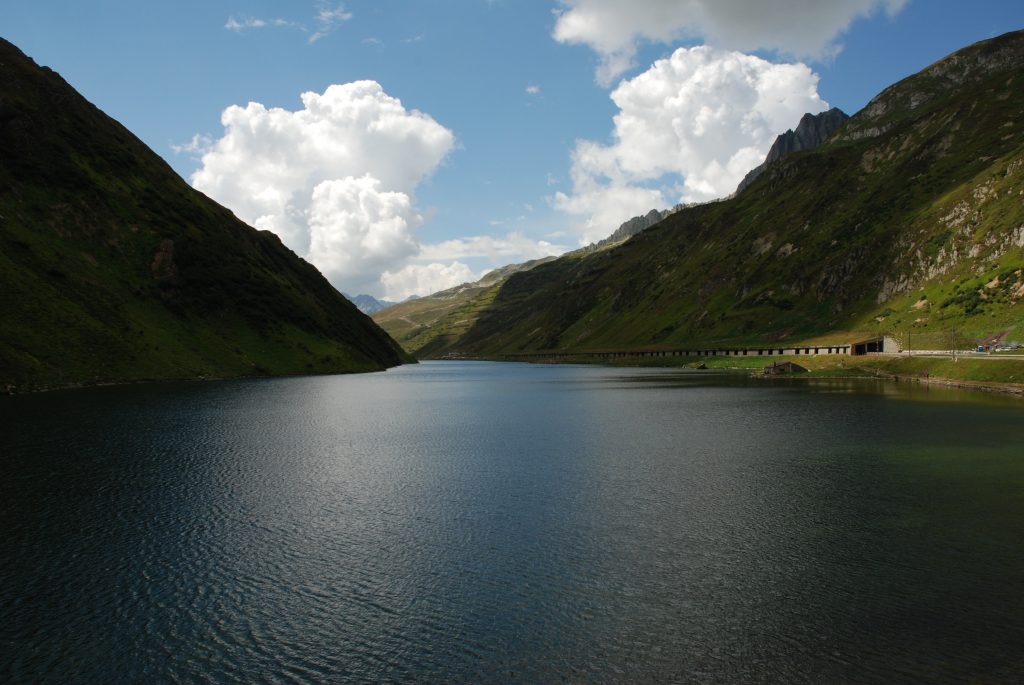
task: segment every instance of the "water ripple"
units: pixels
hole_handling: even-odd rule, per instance
[[[0,432],[0,612],[0,670],[10,682],[320,683],[325,682],[1012,682],[1024,669],[1024,497],[1024,435],[1018,406],[997,401],[967,404],[895,395],[877,385],[824,388],[755,384],[742,377],[678,372],[456,363],[428,364],[365,376],[140,386],[0,399],[5,424],[19,429]]]

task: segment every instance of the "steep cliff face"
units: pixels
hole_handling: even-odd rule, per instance
[[[275,235],[246,226],[229,212],[189,186],[135,136],[84,99],[55,72],[35,64],[11,44],[0,39],[0,388],[27,388],[125,380],[380,370],[409,359],[397,344],[331,286],[315,268],[287,249]]]
[[[729,200],[685,208],[612,249],[581,256],[568,256],[508,278],[466,333],[436,353],[494,354],[520,351],[655,347],[704,342],[739,343],[805,338],[853,330],[879,330],[927,335],[955,328],[984,338],[996,331],[1024,328],[1024,81],[1024,33],[1016,32],[966,48],[883,92],[817,149],[778,158],[742,193]]]
[[[752,184],[764,171],[769,165],[793,153],[815,149],[823,144],[849,117],[836,107],[816,115],[808,113],[803,116],[795,130],[789,130],[777,137],[763,163],[749,172],[740,183],[735,192],[740,193]]]

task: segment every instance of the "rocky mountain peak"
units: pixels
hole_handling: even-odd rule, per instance
[[[755,181],[770,164],[792,153],[816,148],[823,144],[849,117],[841,109],[834,108],[818,114],[805,113],[795,130],[791,129],[778,136],[772,146],[764,162],[746,175],[739,185],[736,192],[740,193]]]

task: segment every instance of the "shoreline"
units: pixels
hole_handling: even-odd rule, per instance
[[[195,376],[172,378],[146,378],[109,380],[77,381],[53,385],[17,386],[10,384],[0,388],[0,397],[9,397],[44,394],[42,393],[100,388],[154,384],[187,383],[292,378],[379,373],[403,366],[419,364],[418,359],[391,366],[376,369],[354,370],[341,370],[316,373],[258,374],[216,376]]]
[[[979,380],[938,375],[922,375],[883,369],[876,365],[858,364],[854,360],[862,359],[867,362],[885,362],[893,366],[913,359],[919,364],[923,362],[950,362],[949,358],[931,357],[840,357],[822,355],[818,357],[810,356],[786,356],[745,358],[752,364],[735,366],[736,357],[663,358],[654,363],[645,363],[641,360],[619,359],[610,363],[587,358],[572,359],[564,357],[539,358],[511,362],[537,364],[578,364],[619,368],[661,368],[681,370],[695,370],[745,372],[753,378],[775,381],[804,380],[874,380],[897,383],[907,383],[999,394],[1024,400],[1024,382],[1014,382],[991,379]],[[12,397],[70,390],[151,384],[212,382],[219,381],[266,379],[315,376],[346,375],[387,371],[389,367],[384,369],[305,374],[286,374],[223,376],[195,376],[191,377],[82,381],[56,385],[6,387],[0,396]],[[773,363],[783,361],[815,366],[806,373],[763,375],[763,369]],[[509,363],[509,360],[484,357],[466,358],[465,361],[489,361]],[[1024,375],[1024,360],[1004,360],[1018,365]],[[970,361],[961,358],[958,363],[968,366]],[[973,360],[985,365],[989,361]],[[841,368],[844,372],[833,373]]]
[[[991,381],[986,382],[938,377],[924,377],[896,374],[879,374],[878,378],[895,382],[917,383],[923,385],[934,385],[943,387],[972,390],[997,393],[1024,398],[1024,384]]]
[[[885,373],[871,374],[830,375],[806,374],[793,374],[770,376],[766,376],[756,373],[750,373],[751,378],[779,381],[816,380],[851,380],[876,381],[894,383],[905,383],[993,393],[1016,397],[1024,399],[1024,384],[970,381],[936,377],[923,377]],[[747,369],[735,368],[723,370],[743,371]]]
[[[650,359],[636,358],[620,358],[609,363],[582,356],[576,359],[567,355],[562,357],[538,358],[520,361],[535,364],[580,364],[612,367],[641,368],[697,369],[699,365],[708,370],[746,371],[753,377],[774,380],[826,379],[841,380],[857,379],[926,385],[999,394],[1024,400],[1024,359],[974,359],[962,357],[955,359],[937,356],[837,356],[833,355],[803,356],[744,357],[747,365],[736,366],[737,357],[673,357]],[[790,362],[809,367],[809,373],[780,374],[768,376],[762,375],[763,369],[774,362]],[[1011,371],[1021,382],[1008,381],[993,377],[980,378],[958,377],[942,372],[952,368],[966,376],[973,374],[985,376],[988,372]],[[506,362],[507,360],[479,356],[476,360]]]

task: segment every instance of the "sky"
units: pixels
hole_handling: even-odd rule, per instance
[[[129,128],[191,184],[258,228],[272,230],[342,291],[399,300],[475,280],[491,268],[566,251],[606,237],[624,221],[646,211],[728,196],[747,171],[761,162],[775,136],[796,125],[802,115],[836,106],[853,115],[881,90],[959,48],[1024,26],[1024,4],[1017,0],[575,0],[216,0],[145,3],[120,0],[8,0],[0,5],[0,35],[57,72],[92,102]]]

